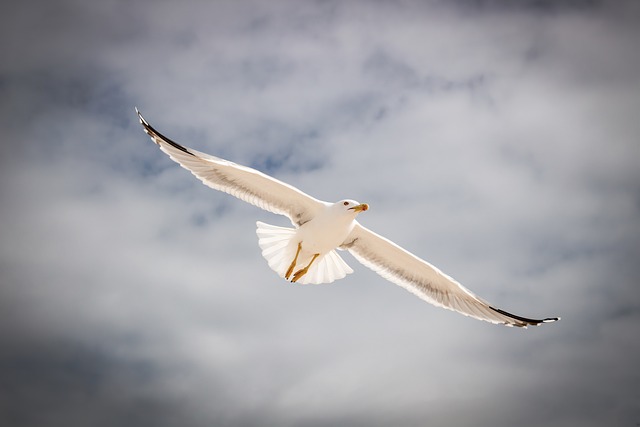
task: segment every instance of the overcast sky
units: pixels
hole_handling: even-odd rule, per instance
[[[256,1],[58,1],[5,2],[0,10],[0,424],[15,426],[495,426],[637,426],[640,421],[640,220],[640,5],[634,1]],[[431,262],[497,307],[528,317],[562,316],[562,321],[524,330],[488,324],[434,307],[372,273],[347,254],[343,256],[356,273],[330,285],[294,286],[275,276],[261,256],[255,233],[256,219],[283,226],[289,222],[206,187],[160,152],[138,126],[134,106],[160,131],[187,146],[260,169],[328,202],[349,197],[371,205],[359,221]]]

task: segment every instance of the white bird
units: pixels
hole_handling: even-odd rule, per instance
[[[531,319],[512,314],[490,305],[434,266],[412,254],[394,243],[359,224],[355,218],[370,207],[366,204],[347,199],[332,204],[318,200],[287,184],[253,169],[182,146],[161,134],[148,123],[136,108],[140,122],[151,139],[173,160],[189,171],[209,187],[225,192],[270,212],[287,216],[296,228],[292,229],[257,222],[257,233],[262,254],[272,269],[280,276],[288,280],[302,284],[330,283],[353,272],[335,250],[347,250],[359,261],[386,279],[408,290],[420,298],[436,306],[455,311],[467,316],[497,324],[521,327],[556,321],[560,318]]]

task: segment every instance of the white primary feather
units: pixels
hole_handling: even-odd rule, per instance
[[[313,218],[326,204],[289,185],[256,170],[185,147],[173,141],[156,131],[142,116],[136,108],[141,123],[145,131],[158,146],[173,160],[189,171],[209,187],[225,192],[270,212],[287,216],[293,224],[299,226]]]
[[[493,307],[434,266],[410,253],[387,239],[357,223],[343,247],[348,249],[360,262],[388,280],[403,287],[422,299],[434,305],[461,313],[468,316],[494,323],[523,327],[558,320],[557,318],[537,319],[530,319],[518,316]]]
[[[314,198],[289,185],[253,169],[182,146],[159,133],[136,110],[145,131],[158,146],[175,161],[190,171],[207,186],[225,192],[268,211],[288,216],[297,229],[278,227],[258,222],[257,232],[262,253],[271,268],[283,278],[295,255],[298,242],[306,238],[296,269],[307,265],[314,253],[308,251],[313,249],[320,254],[307,273],[300,278],[298,283],[328,283],[344,277],[353,271],[334,250],[338,247],[349,250],[356,259],[388,280],[403,287],[429,303],[485,321],[513,326],[524,327],[555,321],[560,318],[531,319],[515,315],[493,307],[435,267],[398,246],[394,243],[358,224],[354,216],[348,218],[344,212],[349,212],[348,200],[332,205]],[[338,237],[342,243],[335,244]]]

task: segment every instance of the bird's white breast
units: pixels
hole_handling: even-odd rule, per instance
[[[297,231],[297,236],[305,252],[312,254],[318,253],[322,255],[336,248],[343,243],[355,225],[355,217],[343,211],[337,211],[328,207],[310,221],[302,225]]]

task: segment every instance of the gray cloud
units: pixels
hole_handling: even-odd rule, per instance
[[[113,2],[90,5],[75,1],[22,3],[5,8],[0,29],[0,125],[4,134],[0,148],[0,422],[13,425],[404,425],[634,425],[638,423],[639,345],[633,338],[640,320],[637,289],[639,245],[638,99],[638,9],[633,2],[522,2],[518,8],[502,2],[187,2]],[[281,224],[286,222],[204,187],[156,150],[136,123],[135,105],[165,134],[191,147],[259,168],[325,200],[353,197],[373,206],[361,222],[430,261],[499,307],[530,316],[562,315],[562,322],[525,331],[496,327],[429,306],[344,257],[357,273],[331,286],[295,287],[278,280],[261,258],[254,231],[255,219]]]

